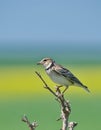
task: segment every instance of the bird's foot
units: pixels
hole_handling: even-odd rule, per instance
[[[61,93],[60,89],[62,86],[63,85],[56,86],[58,85],[55,86],[56,92],[59,91]]]
[[[64,94],[68,88],[67,86],[63,91],[62,94]]]
[[[62,95],[62,93],[60,89],[62,86],[63,85],[59,86],[55,86],[56,92],[57,97],[63,96]]]
[[[64,87],[62,85],[58,85],[60,86],[56,86],[59,88]]]

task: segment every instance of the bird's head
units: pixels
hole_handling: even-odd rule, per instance
[[[46,68],[50,67],[55,61],[50,58],[43,58],[39,63],[38,61],[37,65],[42,65]]]

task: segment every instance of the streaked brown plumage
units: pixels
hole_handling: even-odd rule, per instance
[[[66,90],[69,86],[73,85],[74,86],[78,86],[83,88],[87,91],[90,92],[88,88],[89,87],[87,87],[81,83],[79,79],[74,76],[69,70],[65,68],[60,65],[56,64],[55,61],[50,58],[45,58],[41,60],[38,64],[40,64],[44,66],[45,68],[45,70],[48,75],[51,79],[52,81],[62,86],[66,86]]]

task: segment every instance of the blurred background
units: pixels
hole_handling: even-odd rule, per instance
[[[66,67],[84,83],[88,87],[91,92],[90,94],[78,87],[70,87],[68,91],[65,93],[65,97],[70,100],[72,111],[70,117],[70,121],[75,121],[79,123],[75,129],[80,130],[90,129],[94,130],[97,129],[101,129],[100,121],[101,99],[101,44],[101,7],[100,9],[101,1],[99,0],[84,0],[76,0],[71,1],[65,0],[64,1],[58,0],[28,0],[5,0],[1,0],[0,3],[0,129],[7,130],[19,130],[17,129],[28,130],[27,126],[21,122],[21,118],[25,113],[31,121],[36,120],[39,125],[37,129],[41,130],[44,129],[57,129],[57,130],[61,128],[61,121],[57,122],[55,120],[59,118],[60,112],[60,106],[55,100],[52,94],[43,88],[43,84],[40,80],[35,73],[35,71],[40,72],[43,77],[52,89],[55,90],[54,88],[55,84],[49,79],[44,70],[43,66],[37,66],[36,63],[45,57],[50,57],[54,59],[57,63],[62,65]]]

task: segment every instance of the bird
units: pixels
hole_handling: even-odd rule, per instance
[[[65,88],[63,92],[63,93],[71,86],[76,86],[80,87],[84,89],[88,92],[90,92],[90,91],[87,86],[86,86],[75,76],[73,76],[75,75],[71,73],[71,71],[64,67],[56,63],[53,59],[49,58],[43,58],[42,60],[37,63],[37,65],[43,65],[47,74],[53,82],[59,85],[58,87],[66,86],[65,87]]]

